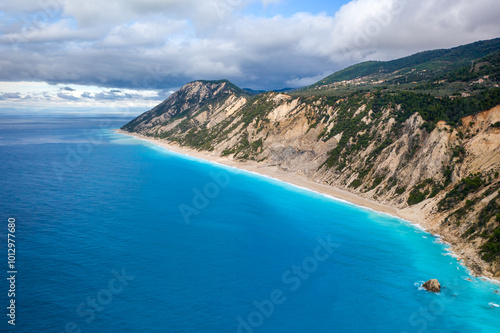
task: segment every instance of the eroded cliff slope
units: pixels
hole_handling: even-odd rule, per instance
[[[330,94],[316,84],[312,89],[290,94],[270,92],[252,96],[227,81],[196,81],[188,84],[157,107],[145,113],[123,127],[127,131],[140,133],[233,159],[253,160],[294,173],[301,174],[314,181],[345,189],[367,198],[398,208],[403,215],[423,224],[431,231],[442,235],[453,245],[456,252],[478,274],[500,277],[500,93],[498,86],[499,56],[495,53],[464,68],[440,77],[440,81],[432,81],[438,93],[430,94],[422,84],[423,91],[396,89],[398,82],[393,86],[372,86],[354,89],[328,81]],[[443,96],[450,86],[469,87],[467,93],[453,93]],[[451,75],[463,75],[459,85]]]

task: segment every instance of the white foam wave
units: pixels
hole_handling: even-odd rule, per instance
[[[415,282],[414,285],[419,291],[421,290],[425,290],[425,288],[423,288],[423,284],[426,282],[422,281],[417,281],[419,282]]]

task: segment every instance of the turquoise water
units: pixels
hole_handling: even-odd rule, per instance
[[[0,172],[1,252],[6,254],[7,218],[15,217],[17,238],[16,327],[8,325],[5,309],[0,326],[0,332],[377,332],[500,332],[500,295],[494,294],[499,286],[472,277],[449,253],[438,239],[399,219],[361,208],[274,180],[182,156],[140,140],[113,133],[109,128],[118,127],[129,119],[58,117],[2,117],[0,127]],[[419,289],[422,281],[437,277],[445,288],[438,296]],[[8,282],[0,284],[3,308],[7,306]],[[7,256],[2,261],[2,269],[7,276]]]

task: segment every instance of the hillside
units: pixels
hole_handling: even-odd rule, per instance
[[[445,96],[455,93],[472,92],[479,87],[470,84],[488,75],[497,79],[490,82],[498,81],[500,74],[500,69],[498,65],[498,58],[500,54],[500,38],[491,40],[478,42],[450,49],[427,51],[399,59],[384,62],[380,61],[370,61],[354,65],[333,74],[308,87],[302,88],[296,92],[302,95],[319,94],[326,95],[336,95],[363,89],[407,90]]]
[[[158,106],[135,119],[121,129],[140,133],[233,159],[252,160],[305,176],[316,182],[348,190],[361,196],[398,208],[402,214],[425,225],[432,231],[441,234],[455,246],[455,250],[476,273],[500,277],[500,137],[499,39],[476,43],[455,49],[425,52],[386,64],[373,62],[359,65],[358,69],[369,76],[384,75],[387,86],[372,84],[363,86],[352,83],[335,84],[335,79],[352,78],[354,74],[338,73],[302,91],[291,93],[267,92],[254,96],[226,81],[197,81],[189,83]],[[411,67],[426,66],[431,63],[432,72],[409,89],[397,74]]]

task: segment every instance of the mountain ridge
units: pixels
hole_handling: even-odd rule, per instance
[[[473,43],[465,54],[479,54],[471,66],[467,57],[457,69],[439,69],[412,86],[394,83],[394,77],[386,77],[387,87],[376,85],[356,87],[334,85],[324,89],[301,92],[266,92],[252,96],[227,81],[196,81],[189,83],[158,106],[125,125],[122,129],[161,139],[234,160],[252,160],[290,172],[302,175],[316,182],[347,190],[358,195],[396,208],[433,232],[441,234],[452,244],[459,255],[476,273],[492,277],[500,277],[500,91],[498,85],[499,60],[496,49],[486,56],[481,53],[489,45],[500,45],[500,38],[490,42]],[[447,79],[442,79],[443,75],[452,75]]]
[[[439,61],[443,63],[453,63],[452,66],[447,66],[455,69],[461,67],[467,62],[475,59],[479,59],[492,53],[500,51],[500,38],[491,40],[481,41],[448,49],[443,49],[424,51],[405,57],[388,61],[370,61],[364,62],[350,66],[331,75],[317,82],[309,87],[314,87],[346,80],[352,80],[357,78],[374,74],[378,71],[389,73],[398,70],[416,67]]]

